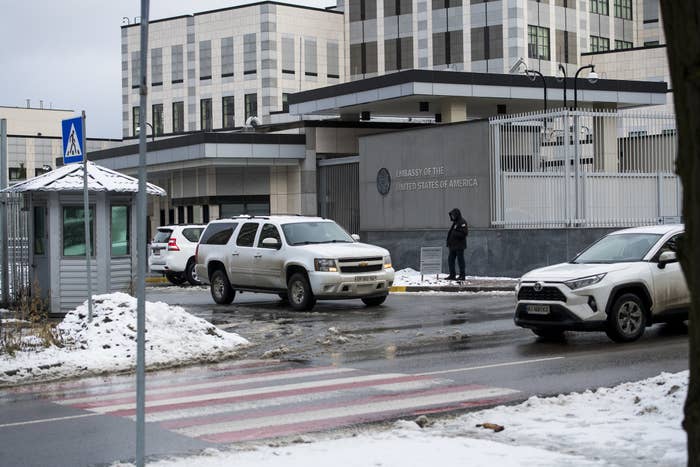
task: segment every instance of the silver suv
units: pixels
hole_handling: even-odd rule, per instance
[[[350,235],[333,221],[315,217],[293,216],[241,216],[210,222],[200,240],[196,254],[196,271],[200,281],[210,284],[212,297],[217,304],[231,304],[237,290],[279,294],[282,299],[287,299],[295,310],[310,310],[318,299],[340,299],[359,298],[368,306],[377,306],[384,302],[394,279],[394,271],[388,251],[379,247],[358,242],[359,237]]]
[[[150,245],[149,268],[152,272],[162,273],[172,284],[179,285],[188,282],[193,285],[200,285],[194,268],[195,264],[194,256],[197,243],[206,226],[203,225],[173,225],[159,227]]]

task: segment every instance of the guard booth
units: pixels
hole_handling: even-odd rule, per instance
[[[83,303],[87,298],[87,275],[83,187],[84,163],[73,163],[5,189],[6,193],[23,193],[24,212],[28,212],[28,260],[30,267],[27,286],[50,304],[50,313],[64,313]],[[132,290],[137,272],[136,240],[136,198],[139,180],[87,161],[89,203],[91,268],[90,275],[93,294],[98,294]],[[152,184],[147,184],[147,194],[154,196],[166,196],[165,190]]]

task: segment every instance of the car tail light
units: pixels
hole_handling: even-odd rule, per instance
[[[180,251],[180,249],[177,245],[176,240],[176,238],[172,237],[169,239],[168,246],[168,251]]]

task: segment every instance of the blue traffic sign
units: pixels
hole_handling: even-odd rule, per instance
[[[63,161],[66,164],[78,162],[82,162],[84,158],[83,143],[83,121],[82,116],[70,119],[62,120]]]

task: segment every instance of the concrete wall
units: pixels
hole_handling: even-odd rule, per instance
[[[584,248],[609,232],[617,229],[597,228],[599,229],[528,229],[524,230],[498,229],[470,229],[467,248],[465,252],[467,275],[518,277],[531,269],[567,261]],[[387,232],[377,231],[365,231],[361,233],[362,241],[381,246],[388,249],[391,253],[394,266],[397,270],[409,267],[420,270],[420,248],[430,246],[445,246],[445,239],[450,224],[446,218],[439,230],[412,230]],[[447,259],[448,252],[445,247],[443,258],[443,272],[448,272]]]
[[[448,223],[448,212],[455,207],[460,209],[470,226],[484,228],[490,227],[490,195],[488,121],[476,121],[466,123],[362,137],[360,141],[360,197],[361,231],[403,231],[419,229],[431,229]],[[391,177],[391,185],[388,193],[383,196],[377,189],[377,173],[383,168],[387,169]]]

